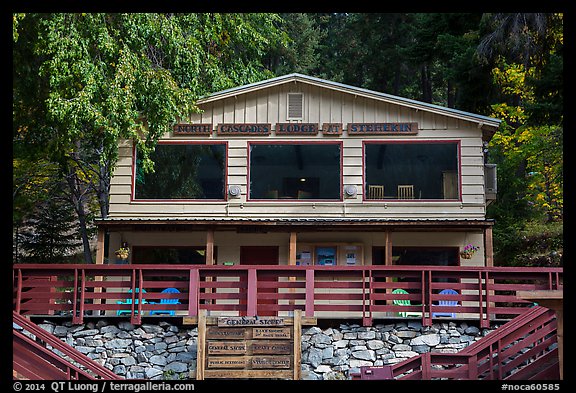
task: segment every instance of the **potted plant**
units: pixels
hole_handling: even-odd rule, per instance
[[[122,261],[121,263],[127,263],[130,251],[128,247],[121,247],[121,248],[115,251],[115,254],[118,259]]]
[[[460,253],[461,258],[466,259],[471,259],[475,252],[479,251],[479,247],[471,244],[467,244]]]

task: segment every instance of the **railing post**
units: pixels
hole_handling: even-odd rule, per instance
[[[315,271],[312,269],[307,269],[306,272],[305,300],[305,317],[314,317],[314,289]]]
[[[422,300],[421,298],[422,308],[422,326],[431,326],[432,324],[431,288],[431,270],[423,270],[422,272],[421,287],[422,285],[421,292]],[[427,314],[426,310],[428,310],[428,317],[426,316]]]
[[[362,271],[362,308],[363,326],[372,326],[373,321],[372,318],[371,300],[372,286],[372,280],[371,269],[365,267]],[[368,288],[366,288],[366,278],[368,278]]]
[[[468,380],[477,380],[478,378],[478,369],[477,358],[477,354],[473,354],[469,356],[468,357]]]
[[[421,355],[421,379],[424,380],[431,380],[431,354],[430,352],[426,352],[422,354]]]
[[[80,289],[79,287],[78,278],[78,269],[74,269],[74,277],[73,296],[72,305],[73,313],[73,317],[72,322],[75,324],[81,324],[82,322],[83,316],[79,315],[78,302],[78,293]]]
[[[16,304],[16,310],[15,310],[17,314],[20,314],[22,295],[22,273],[21,269],[18,269],[17,278],[18,282],[17,283]]]
[[[137,305],[134,305],[135,310],[135,314],[133,314],[131,323],[133,324],[140,325],[141,323],[142,310],[143,294],[143,282],[142,269],[139,267],[138,272],[137,282],[136,279],[136,270],[134,270],[134,274],[137,291],[135,295],[137,298]]]
[[[253,268],[248,268],[247,287],[247,316],[257,316],[257,271]]]
[[[85,291],[86,290],[85,283],[86,278],[85,273],[85,269],[82,269],[81,272],[80,294],[80,300],[79,307],[80,319],[81,317],[80,323],[82,323],[84,314]]]
[[[490,287],[491,287],[489,279],[489,272],[487,271],[483,274],[485,274],[485,280],[486,296],[485,294],[486,300],[486,319],[482,319],[481,324],[482,327],[490,327],[490,304],[489,302],[491,297],[490,296]]]
[[[189,295],[188,316],[193,317],[198,316],[199,304],[199,269],[197,268],[190,267],[189,284]]]

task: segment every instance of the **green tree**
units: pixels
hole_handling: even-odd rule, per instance
[[[76,231],[77,221],[75,217],[75,213],[69,201],[52,192],[51,197],[36,205],[31,214],[27,216],[22,225],[23,229],[19,232],[17,237],[20,250],[18,250],[17,260],[28,261],[35,263],[61,263],[77,248],[83,243],[78,238]]]
[[[499,193],[497,200],[487,211],[490,216],[496,218],[495,237],[496,261],[501,264],[524,264],[533,262],[525,258],[525,249],[531,249],[534,239],[540,239],[543,232],[557,233],[556,221],[563,220],[563,127],[562,58],[563,36],[562,32],[563,18],[561,14],[488,14],[483,18],[482,29],[484,34],[478,49],[482,59],[491,66],[494,85],[491,115],[503,119],[503,124],[489,145],[490,160],[498,164]],[[555,248],[561,250],[562,246],[555,234],[552,242]]]
[[[274,14],[82,14],[61,13],[15,15],[13,19],[13,125],[13,142],[23,146],[15,150],[25,155],[32,150],[42,152],[46,160],[57,164],[62,178],[66,180],[69,196],[78,216],[86,263],[91,261],[87,231],[87,224],[94,199],[99,203],[101,217],[107,217],[110,177],[118,157],[118,142],[126,139],[135,141],[146,172],[154,169],[149,157],[160,137],[170,130],[174,123],[196,111],[195,99],[207,93],[264,79],[273,75],[261,65],[268,49],[286,44],[286,35],[276,28],[280,18]]]
[[[268,68],[276,75],[284,75],[290,73],[315,74],[320,66],[321,59],[318,55],[319,48],[322,41],[325,38],[326,32],[321,30],[312,14],[300,13],[286,13],[280,15],[282,22],[277,25],[284,31],[288,39],[287,46],[282,46],[272,47],[266,57],[266,63]]]

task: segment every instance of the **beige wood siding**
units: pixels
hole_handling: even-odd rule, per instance
[[[475,123],[360,96],[298,82],[284,84],[207,103],[202,106],[203,113],[195,115],[186,121],[194,124],[211,123],[215,129],[218,123],[269,123],[273,126],[271,135],[262,137],[226,137],[213,135],[205,137],[165,135],[163,140],[215,141],[228,140],[228,171],[227,184],[241,186],[241,197],[221,202],[190,201],[184,202],[159,201],[155,202],[132,201],[132,148],[129,142],[121,143],[119,150],[119,161],[111,182],[110,217],[319,217],[406,218],[483,219],[485,214],[484,178],[481,131]],[[261,140],[343,141],[343,186],[354,185],[359,189],[357,197],[331,202],[296,201],[282,202],[257,202],[248,200],[248,142]],[[461,201],[409,201],[363,202],[363,141],[386,141],[389,140],[414,141],[460,141],[460,161]],[[304,123],[342,123],[345,132],[340,136],[323,136],[321,131],[316,135],[296,138],[292,136],[275,136],[275,123],[295,122],[287,120],[287,94],[292,92],[304,92]],[[349,122],[418,122],[419,133],[415,135],[348,136],[346,127]]]

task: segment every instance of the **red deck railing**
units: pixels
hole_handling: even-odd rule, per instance
[[[358,266],[354,267],[288,266],[274,266],[138,265],[20,264],[13,267],[14,311],[26,315],[70,315],[75,323],[82,323],[84,315],[129,315],[135,324],[140,324],[142,316],[167,315],[158,313],[173,311],[175,315],[194,317],[200,308],[224,315],[277,315],[301,308],[306,317],[331,318],[362,318],[365,325],[370,325],[374,319],[416,314],[424,325],[430,325],[436,313],[456,313],[459,317],[479,320],[482,327],[488,327],[493,320],[509,320],[525,311],[532,303],[516,298],[515,293],[519,290],[543,290],[562,289],[562,268],[467,267],[411,266]],[[444,289],[454,289],[458,294],[446,295],[438,293]],[[162,293],[164,288],[176,288],[180,293]],[[391,292],[398,288],[406,290],[407,294],[396,294]],[[410,301],[410,305],[401,305],[401,300]]]

